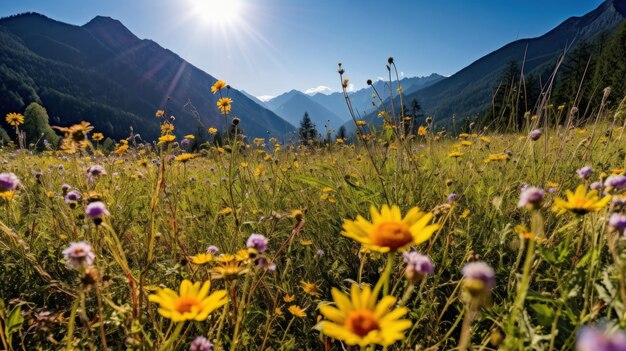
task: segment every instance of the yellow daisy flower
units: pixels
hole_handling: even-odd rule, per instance
[[[449,154],[448,152],[448,157],[454,158],[458,158],[463,156],[464,154],[460,152],[450,152]]]
[[[200,155],[199,154],[191,153],[184,153],[180,155],[176,157],[175,156],[175,161],[185,163],[192,159],[196,158]]]
[[[100,141],[104,139],[104,135],[101,133],[95,133],[92,135],[92,139],[95,141]]]
[[[556,198],[552,210],[559,215],[561,215],[568,211],[572,212],[579,215],[583,215],[589,212],[598,212],[610,202],[612,196],[608,195],[600,199],[597,190],[586,191],[586,187],[581,183],[574,192],[566,190],[567,201],[560,198]]]
[[[217,133],[218,130],[215,128],[214,127],[210,127],[208,130],[209,133],[213,135]]]
[[[358,345],[362,347],[375,344],[385,346],[389,346],[398,341],[404,339],[404,331],[412,326],[411,320],[399,319],[409,311],[406,307],[393,308],[397,298],[390,296],[385,296],[377,304],[376,297],[371,291],[369,287],[359,288],[355,283],[351,289],[350,297],[335,288],[332,289],[332,294],[336,307],[328,305],[320,306],[320,312],[326,319],[320,323],[322,334],[344,342],[349,345]]]
[[[304,292],[309,295],[317,297],[321,296],[320,295],[318,286],[314,283],[306,281],[301,281],[301,285]]]
[[[159,304],[158,312],[162,316],[170,319],[174,322],[180,322],[188,320],[205,321],[210,313],[224,305],[228,302],[226,290],[218,290],[209,295],[211,284],[208,280],[202,284],[199,282],[193,283],[188,280],[183,280],[178,293],[168,288],[161,289],[155,294],[149,296],[149,301],[154,302]]]
[[[211,88],[211,92],[214,94],[218,92],[220,90],[226,87],[226,83],[225,82],[221,80],[217,80]]]
[[[409,210],[403,219],[399,207],[383,205],[380,213],[373,205],[370,209],[372,220],[371,223],[361,216],[357,216],[356,221],[346,220],[343,225],[344,230],[342,234],[355,240],[375,251],[383,252],[394,251],[401,251],[407,248],[411,245],[417,245],[429,239],[439,226],[436,224],[428,225],[434,214],[421,212],[419,208],[415,207]]]
[[[158,142],[159,145],[169,142],[171,142],[175,140],[177,138],[173,135],[171,134],[167,134],[169,135],[166,135],[159,137]]]
[[[304,309],[297,305],[291,305],[288,309],[288,310],[293,316],[301,318],[305,318],[307,315]]]
[[[216,104],[217,104],[218,108],[223,114],[227,114],[231,111],[232,107],[231,105],[232,105],[233,100],[229,98],[225,97],[219,99]]]
[[[201,253],[191,257],[192,264],[193,263],[197,265],[202,265],[210,262],[213,261],[213,255],[208,253]]]
[[[16,113],[8,113],[6,116],[6,122],[11,125],[13,126],[17,126],[23,124],[24,122],[24,117],[22,114]]]

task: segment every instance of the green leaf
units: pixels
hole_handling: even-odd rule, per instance
[[[535,303],[530,306],[535,313],[536,318],[541,325],[547,328],[551,327],[552,322],[555,316],[552,308],[545,304]]]
[[[21,314],[21,306],[16,306],[10,313],[6,323],[5,330],[6,335],[10,335],[20,330],[23,322],[24,322],[24,318]]]

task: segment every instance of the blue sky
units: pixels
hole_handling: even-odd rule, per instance
[[[394,1],[348,0],[117,0],[97,1],[75,0],[1,0],[0,17],[27,11],[35,11],[64,22],[82,25],[98,14],[118,19],[140,38],[152,39],[210,74],[257,96],[278,94],[293,89],[305,91],[317,87],[328,87],[336,92],[341,86],[336,72],[337,62],[342,62],[356,89],[362,88],[368,78],[374,79],[387,73],[384,65],[391,54],[405,76],[427,75],[434,72],[446,75],[451,75],[482,56],[514,40],[541,35],[571,16],[583,15],[601,4],[601,0],[401,0]]]

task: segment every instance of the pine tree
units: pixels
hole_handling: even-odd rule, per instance
[[[300,123],[300,128],[299,126],[298,133],[299,137],[302,144],[307,145],[315,141],[318,137],[318,133],[315,125],[309,116],[308,112],[305,113]]]
[[[336,138],[339,139],[341,139],[345,141],[347,137],[347,132],[345,126],[342,125],[338,130],[336,134]]]

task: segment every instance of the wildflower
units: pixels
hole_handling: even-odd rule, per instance
[[[290,295],[288,294],[283,297],[283,300],[288,303],[291,302],[295,301],[295,297],[294,295]]]
[[[495,278],[495,271],[487,263],[480,261],[467,263],[462,270],[463,278],[463,288],[473,297],[477,297],[490,292],[494,288],[496,283]]]
[[[617,330],[611,333],[607,333],[592,327],[586,326],[582,328],[577,337],[576,348],[577,351],[621,351],[626,350],[626,335],[625,331]]]
[[[375,296],[367,286],[362,289],[355,284],[351,288],[350,297],[335,288],[331,291],[336,307],[325,305],[319,307],[321,314],[327,319],[320,323],[321,330],[324,335],[344,342],[348,345],[358,345],[362,347],[375,344],[385,346],[389,346],[398,341],[404,339],[404,331],[412,326],[411,320],[399,319],[409,311],[406,307],[393,308],[396,302],[396,298],[392,296],[384,296],[378,303]]]
[[[181,140],[180,144],[182,147],[186,147],[189,146],[190,142],[190,140],[186,138],[182,140]]]
[[[188,153],[184,153],[180,155],[176,157],[175,156],[175,161],[184,163],[188,162],[188,161],[198,157],[199,155],[200,154]]]
[[[584,185],[579,185],[574,193],[569,190],[566,191],[567,201],[560,198],[555,199],[554,205],[552,210],[560,215],[568,211],[572,212],[579,215],[583,215],[589,212],[598,212],[605,206],[606,206],[611,199],[610,194],[600,199],[597,190],[592,190],[587,192]]]
[[[626,176],[622,175],[611,175],[606,178],[604,185],[613,189],[622,189],[626,187]]]
[[[282,316],[283,314],[283,313],[280,307],[276,307],[274,310],[274,313],[278,316]]]
[[[539,129],[534,129],[536,130],[532,130],[529,134],[529,136],[533,141],[537,141],[542,135],[543,134],[541,130]]]
[[[316,252],[316,256],[321,257],[325,255],[325,251],[322,249],[318,249]]]
[[[175,136],[171,134],[167,134],[160,137],[159,137],[158,141],[158,145],[174,141],[176,138]]]
[[[190,345],[189,351],[213,351],[213,344],[206,338],[202,336],[199,336],[194,339]]]
[[[127,151],[129,147],[127,144],[123,143],[122,144],[118,146],[114,152],[116,155],[120,156]]]
[[[212,245],[208,247],[206,252],[210,254],[216,254],[219,250],[218,246]]]
[[[592,167],[588,166],[586,166],[576,170],[576,172],[581,179],[586,179],[590,177],[593,172],[593,171]]]
[[[491,143],[491,139],[485,136],[481,136],[480,139],[482,141],[487,144],[490,144]]]
[[[304,292],[309,295],[317,297],[321,296],[320,295],[318,286],[314,283],[306,281],[301,281],[301,286]]]
[[[544,199],[544,192],[542,189],[534,187],[527,187],[522,190],[518,204],[519,208],[523,207],[527,207],[538,208],[541,204]]]
[[[61,185],[61,188],[62,192],[64,195],[68,193],[68,192],[71,188],[72,187],[68,184],[65,183]]]
[[[626,230],[626,216],[619,213],[613,213],[609,218],[609,226],[615,230],[624,233]]]
[[[506,153],[500,153],[496,154],[490,154],[484,161],[484,163],[494,162],[497,161],[501,161],[509,159],[510,156]]]
[[[95,255],[92,250],[90,245],[85,242],[72,242],[69,247],[63,250],[64,258],[68,266],[74,269],[78,269],[87,267],[92,265],[95,259]]]
[[[469,136],[469,134],[467,133],[461,133],[460,135],[459,133],[459,138],[464,140],[468,138]]]
[[[590,184],[590,189],[593,190],[597,190],[599,191],[603,186],[602,182],[598,181],[597,181]]]
[[[426,275],[434,273],[434,266],[431,260],[428,256],[421,254],[415,251],[408,251],[403,253],[403,262],[407,265],[405,272],[407,279],[413,283],[421,280],[426,277]]]
[[[356,123],[357,126],[363,126],[367,125],[367,122],[363,120],[357,120]]]
[[[343,225],[343,235],[351,238],[357,241],[373,250],[381,252],[396,251],[402,251],[412,245],[417,245],[429,239],[439,226],[436,224],[428,225],[434,214],[421,212],[419,208],[415,207],[409,210],[403,219],[399,207],[383,205],[380,212],[373,206],[369,209],[372,217],[372,222],[368,221],[359,215],[355,221],[350,220],[346,220]]]
[[[288,309],[289,312],[294,316],[300,318],[306,318],[307,316],[304,309],[297,305],[291,305]]]
[[[95,201],[88,204],[86,208],[85,213],[86,217],[93,219],[96,224],[101,224],[103,216],[109,216],[110,214],[106,207],[104,203],[100,201]]]
[[[427,128],[423,126],[419,126],[417,133],[420,136],[425,136],[427,133]]]
[[[0,173],[0,192],[7,192],[16,190],[19,186],[20,185],[20,181],[14,173],[10,173],[9,172],[5,173]]]
[[[212,127],[211,126],[208,130],[209,134],[213,135],[217,133],[218,130],[216,128]]]
[[[211,88],[211,92],[214,94],[223,89],[226,87],[226,83],[225,82],[221,80],[217,80],[213,85]]]
[[[446,156],[453,158],[458,158],[463,156],[464,154],[460,152],[451,152]]]
[[[92,140],[96,141],[100,141],[104,139],[104,135],[101,133],[94,133],[92,136]]]
[[[162,110],[157,110],[155,114],[156,117],[163,117],[164,113],[164,111]]]
[[[65,195],[64,202],[69,205],[73,208],[75,207],[77,202],[81,199],[81,196],[79,192],[75,191],[70,191]]]
[[[467,141],[465,140],[460,143],[460,145],[465,147],[470,146],[473,144],[471,141]]]
[[[89,182],[93,182],[94,178],[98,176],[105,175],[108,173],[106,171],[102,166],[98,165],[92,165],[94,166],[90,166],[87,170],[88,178]]]
[[[174,322],[180,322],[188,320],[205,321],[210,313],[224,305],[228,302],[227,294],[226,290],[219,290],[209,294],[211,284],[209,280],[202,284],[199,282],[193,283],[188,280],[183,280],[178,293],[168,288],[160,289],[157,293],[149,296],[149,301],[154,302],[159,304],[158,312],[162,316],[170,319]]]
[[[18,113],[8,113],[5,118],[7,123],[12,126],[16,127],[24,123],[24,117],[22,114]]]
[[[253,248],[262,253],[262,252],[266,251],[268,243],[268,241],[264,235],[260,234],[251,234],[247,241],[247,242],[246,246],[249,248]]]
[[[447,202],[450,203],[454,202],[458,199],[458,195],[455,193],[450,193],[447,197]]]
[[[197,265],[203,265],[212,261],[213,261],[213,255],[209,253],[201,253],[191,257],[192,264],[193,263]]]
[[[220,98],[216,103],[218,108],[223,114],[227,114],[231,111],[232,107],[231,105],[233,101],[229,98],[225,97],[224,98]]]
[[[211,279],[217,279],[232,280],[236,279],[240,276],[248,273],[249,269],[245,267],[242,260],[238,260],[234,255],[224,255],[224,254],[219,257],[215,260],[219,263],[211,270]],[[247,258],[247,251],[245,257]]]

